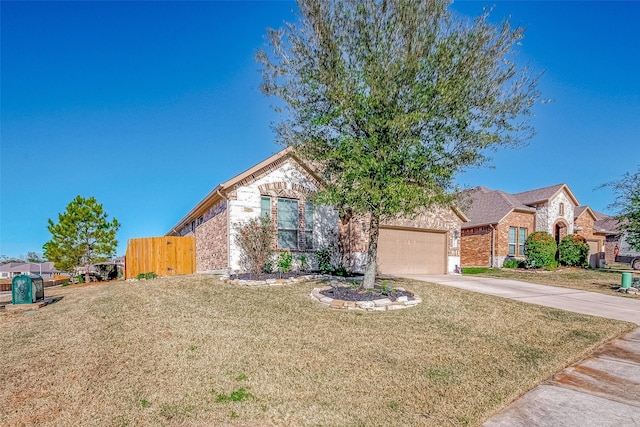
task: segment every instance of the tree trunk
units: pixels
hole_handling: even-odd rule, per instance
[[[90,262],[89,264],[90,256],[89,258],[90,250],[88,242],[86,245],[85,254],[85,283],[90,283]]]
[[[90,264],[85,264],[85,283],[90,283],[90,271],[89,273],[90,268]]]
[[[369,227],[369,243],[367,255],[367,262],[365,268],[365,274],[363,283],[364,289],[372,289],[374,286],[376,277],[377,261],[377,253],[379,233],[379,215],[372,212]]]

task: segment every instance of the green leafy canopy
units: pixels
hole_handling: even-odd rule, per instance
[[[374,262],[378,221],[399,215],[411,215],[424,208],[451,205],[455,199],[454,179],[465,168],[485,164],[487,150],[503,146],[518,146],[534,134],[528,121],[533,103],[538,98],[537,79],[526,67],[521,69],[510,59],[515,45],[523,36],[523,28],[512,28],[508,21],[496,26],[490,23],[488,12],[471,22],[458,17],[448,10],[448,2],[440,0],[298,0],[298,23],[287,23],[281,30],[268,29],[268,47],[257,54],[263,73],[262,91],[281,100],[275,109],[283,114],[275,129],[278,140],[283,145],[294,147],[299,156],[310,161],[326,181],[326,186],[315,196],[318,202],[335,205],[344,214],[350,212],[371,216],[369,263]]]
[[[48,229],[52,236],[51,240],[44,244],[43,248],[46,259],[55,263],[56,268],[65,271],[69,271],[78,266],[88,266],[105,260],[115,255],[117,245],[116,234],[120,226],[116,219],[109,221],[108,216],[104,211],[102,205],[98,203],[93,196],[87,199],[78,196],[67,205],[65,212],[58,215],[58,222],[54,223],[50,218],[48,222]]]
[[[633,174],[628,172],[623,175],[620,180],[604,184],[603,187],[608,187],[612,189],[615,195],[615,201],[609,207],[615,210],[620,230],[626,233],[626,241],[635,251],[640,251],[640,167],[639,170]]]

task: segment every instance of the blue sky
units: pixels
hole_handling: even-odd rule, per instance
[[[0,195],[0,254],[14,256],[40,250],[49,237],[47,218],[54,219],[76,195],[96,197],[108,213],[121,222],[119,254],[124,254],[129,238],[163,235],[215,186],[279,150],[269,124],[277,118],[268,106],[273,102],[258,91],[261,78],[253,54],[262,46],[265,29],[292,19],[293,2],[1,2],[0,7],[1,30]],[[477,16],[485,5],[494,5],[494,20],[510,15],[513,23],[528,27],[517,59],[544,73],[539,84],[544,97],[554,102],[536,105],[533,122],[538,134],[522,149],[501,151],[493,155],[493,168],[474,169],[458,177],[460,186],[481,185],[514,193],[566,181],[580,202],[604,212],[613,197],[610,191],[594,188],[640,166],[640,31],[640,2],[513,2],[495,1],[456,1],[451,8],[464,15]]]

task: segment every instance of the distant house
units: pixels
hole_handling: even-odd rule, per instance
[[[60,273],[54,266],[54,262],[34,263],[26,262],[28,263],[7,263],[0,265],[0,278],[12,278],[15,276],[23,274],[29,275],[30,274],[37,274],[43,277],[43,279],[52,279],[53,276]]]
[[[606,232],[595,224],[600,218],[589,206],[581,206],[572,192],[565,183],[551,186],[513,194],[498,190],[492,190],[485,187],[477,187],[467,191],[462,203],[467,207],[463,210],[470,220],[462,226],[462,235],[461,262],[463,266],[488,266],[501,267],[506,259],[524,259],[524,242],[529,235],[536,231],[547,231],[559,242],[565,235],[576,234],[585,238],[589,246],[589,262],[592,267],[598,268],[601,254],[605,249]]]
[[[627,242],[626,234],[620,229],[618,221],[616,218],[599,212],[595,212],[598,218],[594,225],[600,232],[606,234],[605,247],[605,259],[607,264],[611,264],[617,262],[630,264],[634,269],[640,269],[640,252],[632,249]]]
[[[342,262],[349,270],[362,272],[366,263],[369,220],[365,217],[341,218],[333,207],[313,204],[311,196],[323,185],[320,177],[289,149],[285,149],[233,178],[217,186],[168,232],[166,236],[195,236],[196,272],[240,270],[240,252],[235,242],[235,224],[263,215],[269,215],[278,231],[277,250],[310,257],[315,250],[333,245],[343,248]],[[384,222],[381,226],[378,250],[378,272],[393,275],[426,273],[441,274],[453,271],[460,263],[459,242],[461,225],[466,219],[463,213],[448,209],[432,209],[421,212],[414,218],[400,218]]]

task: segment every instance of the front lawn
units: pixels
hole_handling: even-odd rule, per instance
[[[473,272],[470,274],[476,274],[480,276],[519,280],[527,282],[556,286],[601,293],[611,295],[638,298],[638,296],[618,292],[614,291],[621,286],[621,272],[614,271],[571,268],[561,268],[554,271],[548,271],[544,269],[536,270],[486,268],[479,272]],[[633,277],[640,277],[640,274],[634,272]],[[464,268],[463,274],[467,273]]]
[[[2,362],[0,366],[0,425],[65,425],[134,426],[181,425],[286,426],[407,426],[478,425],[505,405],[606,340],[632,328],[631,324],[562,311],[426,283],[403,280],[392,283],[413,290],[424,299],[418,306],[404,310],[366,313],[331,309],[308,298],[315,283],[256,288],[227,285],[210,276],[184,276],[136,282],[119,282],[85,287],[46,289],[46,295],[64,298],[33,313],[12,314],[0,309],[0,330],[2,334]]]

